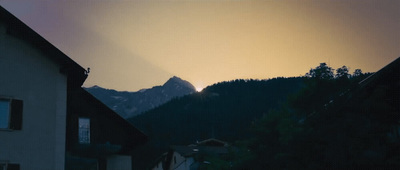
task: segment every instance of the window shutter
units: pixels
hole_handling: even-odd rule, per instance
[[[20,165],[18,164],[8,164],[7,166],[7,170],[20,170]]]
[[[22,120],[23,106],[23,102],[24,101],[20,100],[13,99],[11,102],[11,112],[10,125],[10,129],[17,130],[21,130],[22,128]]]

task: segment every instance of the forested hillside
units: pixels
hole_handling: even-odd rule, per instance
[[[139,128],[155,140],[160,141],[165,144],[188,144],[198,140],[214,137],[229,141],[245,138],[248,134],[247,129],[252,121],[258,118],[269,110],[278,107],[281,103],[285,102],[287,96],[299,90],[303,84],[302,78],[278,78],[269,80],[237,80],[229,82],[224,82],[208,87],[201,92],[175,99],[161,106],[142,114],[130,120]]]
[[[286,102],[288,96],[297,92],[304,87],[303,78],[276,78],[268,80],[237,80],[215,84],[206,88],[201,92],[174,99],[167,103],[133,118],[129,120],[137,127],[145,132],[149,137],[149,141],[146,146],[142,148],[149,160],[153,160],[168,149],[169,145],[175,145],[180,144],[184,145],[213,137],[230,142],[241,139],[245,139],[251,136],[249,132],[249,128],[253,121],[260,118],[271,109],[276,109]]]
[[[144,168],[161,153],[166,151],[169,145],[183,145],[211,137],[227,141],[239,148],[228,157],[221,159],[211,156],[209,169],[324,169],[330,167],[340,169],[352,167],[357,168],[400,167],[400,132],[398,124],[400,120],[398,103],[400,98],[399,75],[400,58],[374,74],[369,73],[365,74],[358,68],[350,75],[348,68],[344,66],[335,70],[323,63],[309,71],[304,77],[292,78],[278,78],[267,80],[238,80],[219,83],[206,88],[203,92],[177,98],[163,105],[130,120],[139,128],[149,135],[150,141],[138,151],[148,154],[140,158]]]
[[[305,81],[306,87],[289,100],[287,104],[278,109],[270,111],[252,125],[251,131],[255,134],[251,138],[234,143],[242,149],[238,152],[232,153],[232,157],[225,159],[213,160],[209,168],[228,169],[362,169],[400,169],[400,106],[400,57],[398,59],[374,74],[362,74],[361,71],[351,76],[347,72],[342,72],[337,70],[338,74],[334,75],[332,69],[323,63],[308,73]]]

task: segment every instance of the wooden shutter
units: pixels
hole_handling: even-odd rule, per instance
[[[22,128],[22,120],[23,106],[23,102],[22,100],[18,100],[15,99],[11,100],[11,106],[10,129],[17,130],[21,130]]]
[[[8,164],[7,169],[8,170],[20,170],[20,165],[18,164]]]

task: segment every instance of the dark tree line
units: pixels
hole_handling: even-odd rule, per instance
[[[304,79],[299,77],[297,78],[276,78],[268,80],[244,80],[240,79],[218,83],[206,88],[201,92],[174,99],[167,103],[140,115],[130,120],[137,127],[145,132],[149,137],[149,141],[143,150],[145,156],[149,156],[148,161],[153,160],[167,150],[170,145],[186,145],[210,138],[215,138],[230,142],[246,139],[250,137],[249,127],[254,120],[259,118],[271,109],[277,108],[287,100],[287,96],[298,91],[304,86]],[[147,161],[138,161],[141,163]]]
[[[226,160],[216,157],[207,158],[213,162],[209,168],[226,169],[280,169],[373,168],[380,167],[391,168],[400,166],[400,133],[395,131],[400,120],[398,115],[399,84],[390,76],[384,76],[372,87],[360,87],[359,82],[372,74],[364,73],[358,68],[350,75],[349,67],[344,66],[334,70],[323,62],[318,66],[311,69],[304,77],[290,78],[279,78],[267,80],[236,80],[218,83],[208,87],[201,92],[175,99],[167,103],[130,120],[148,135],[150,140],[145,147],[141,148],[142,156],[140,162],[147,165],[171,145],[185,145],[193,143],[198,140],[214,137],[234,144],[238,149],[232,152]]]
[[[348,68],[344,66],[336,70],[336,75],[333,74],[333,70],[324,63],[313,69],[306,75],[305,88],[295,95],[291,96],[286,105],[282,105],[279,109],[271,110],[252,125],[252,130],[254,137],[236,143],[242,148],[241,152],[237,152],[237,157],[227,161],[233,162],[233,169],[325,169],[329,168],[338,169],[360,168],[365,169],[377,168],[396,169],[400,168],[400,135],[399,130],[400,112],[398,107],[400,94],[398,80],[398,68],[375,79],[380,79],[361,88],[358,82],[372,74],[363,74],[359,68],[350,76]]]

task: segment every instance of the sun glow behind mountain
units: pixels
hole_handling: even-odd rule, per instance
[[[201,87],[196,87],[196,91],[199,92],[200,92],[204,89]]]
[[[350,73],[359,68],[366,72],[374,72],[400,55],[400,30],[400,1],[396,0],[381,1],[369,0],[337,1],[338,0],[311,1],[233,1],[217,0],[207,1],[191,0],[169,1],[84,1],[48,1],[34,0],[27,2],[0,0],[0,4],[85,68],[93,68],[84,86],[100,85],[104,87],[120,90],[133,91],[163,83],[166,79],[176,74],[182,78],[202,87],[218,82],[239,79],[265,79],[282,76],[303,76],[310,68],[327,61],[334,70],[344,65],[351,67]]]

